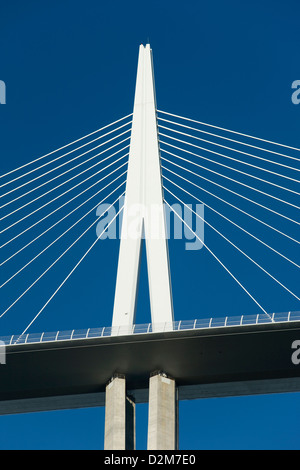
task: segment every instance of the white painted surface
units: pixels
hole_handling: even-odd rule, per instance
[[[143,234],[145,237],[152,324],[154,324],[154,331],[159,331],[161,323],[168,322],[172,325],[173,317],[173,312],[168,251],[166,236],[166,226],[163,202],[159,147],[158,143],[155,94],[152,59],[152,52],[148,43],[145,47],[141,45],[139,51],[138,66],[130,148],[121,238],[112,327],[131,326],[135,321],[137,290],[141,253],[141,245]]]

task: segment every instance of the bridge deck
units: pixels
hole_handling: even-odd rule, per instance
[[[128,391],[137,402],[145,402],[148,398],[149,375],[156,370],[164,371],[175,379],[179,390],[179,399],[266,393],[300,391],[300,365],[295,365],[291,359],[293,351],[291,347],[293,341],[300,340],[300,321],[284,321],[269,323],[256,323],[247,325],[219,326],[204,328],[184,329],[146,334],[89,337],[66,339],[44,341],[29,342],[22,341],[6,345],[6,364],[0,365],[0,414],[103,405],[105,386],[113,374],[126,374]]]
[[[143,324],[135,324],[132,326],[87,328],[89,329],[59,331],[36,333],[18,334],[0,337],[0,341],[4,342],[7,345],[58,341],[79,339],[96,338],[111,336],[151,333],[155,331],[176,331],[225,327],[253,325],[262,324],[300,321],[300,311],[294,311],[290,312],[283,312],[270,314],[245,315],[237,316],[215,317],[191,320],[181,320],[170,323],[155,324],[155,328],[151,323]]]

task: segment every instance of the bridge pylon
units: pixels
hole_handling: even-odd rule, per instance
[[[165,214],[163,203],[163,195],[157,125],[155,92],[152,53],[150,45],[144,46],[140,44],[132,125],[126,188],[122,224],[112,326],[117,327],[128,326],[129,331],[135,321],[136,306],[142,241],[145,238],[152,326],[154,331],[159,331],[161,326],[166,323],[171,326],[167,329],[172,329],[173,315],[173,310]]]
[[[151,313],[152,331],[159,332],[162,327],[173,330],[173,309],[165,214],[163,203],[163,195],[157,125],[155,92],[152,53],[150,45],[140,45],[138,64],[130,147],[120,246],[112,325],[112,335],[125,330],[131,333],[135,320],[142,242],[145,238]],[[175,381],[164,374],[156,373],[149,377],[149,404],[148,449],[176,449],[177,424],[176,389]],[[106,387],[105,444],[105,449],[114,450],[135,449],[135,406],[126,393],[126,376],[112,378]]]

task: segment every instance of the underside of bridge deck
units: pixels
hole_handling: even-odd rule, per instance
[[[58,409],[74,408],[104,405],[106,384],[114,374],[126,375],[127,391],[136,402],[148,402],[149,377],[155,371],[163,371],[175,380],[180,399],[187,399],[300,391],[300,365],[294,364],[291,359],[293,352],[292,343],[300,338],[300,322],[289,322],[246,326],[179,331],[51,342],[45,343],[10,345],[6,349],[6,364],[0,364],[0,413],[5,414]]]

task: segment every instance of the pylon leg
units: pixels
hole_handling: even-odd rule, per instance
[[[106,387],[105,418],[105,431],[104,450],[135,450],[135,403],[130,398],[126,396],[126,381],[124,376],[116,376],[110,381]]]
[[[176,395],[176,387],[175,380],[166,376],[164,373],[158,372],[150,377],[149,390],[149,408],[148,431],[148,437],[147,450],[175,450],[178,446],[177,440],[178,438],[178,415]]]

